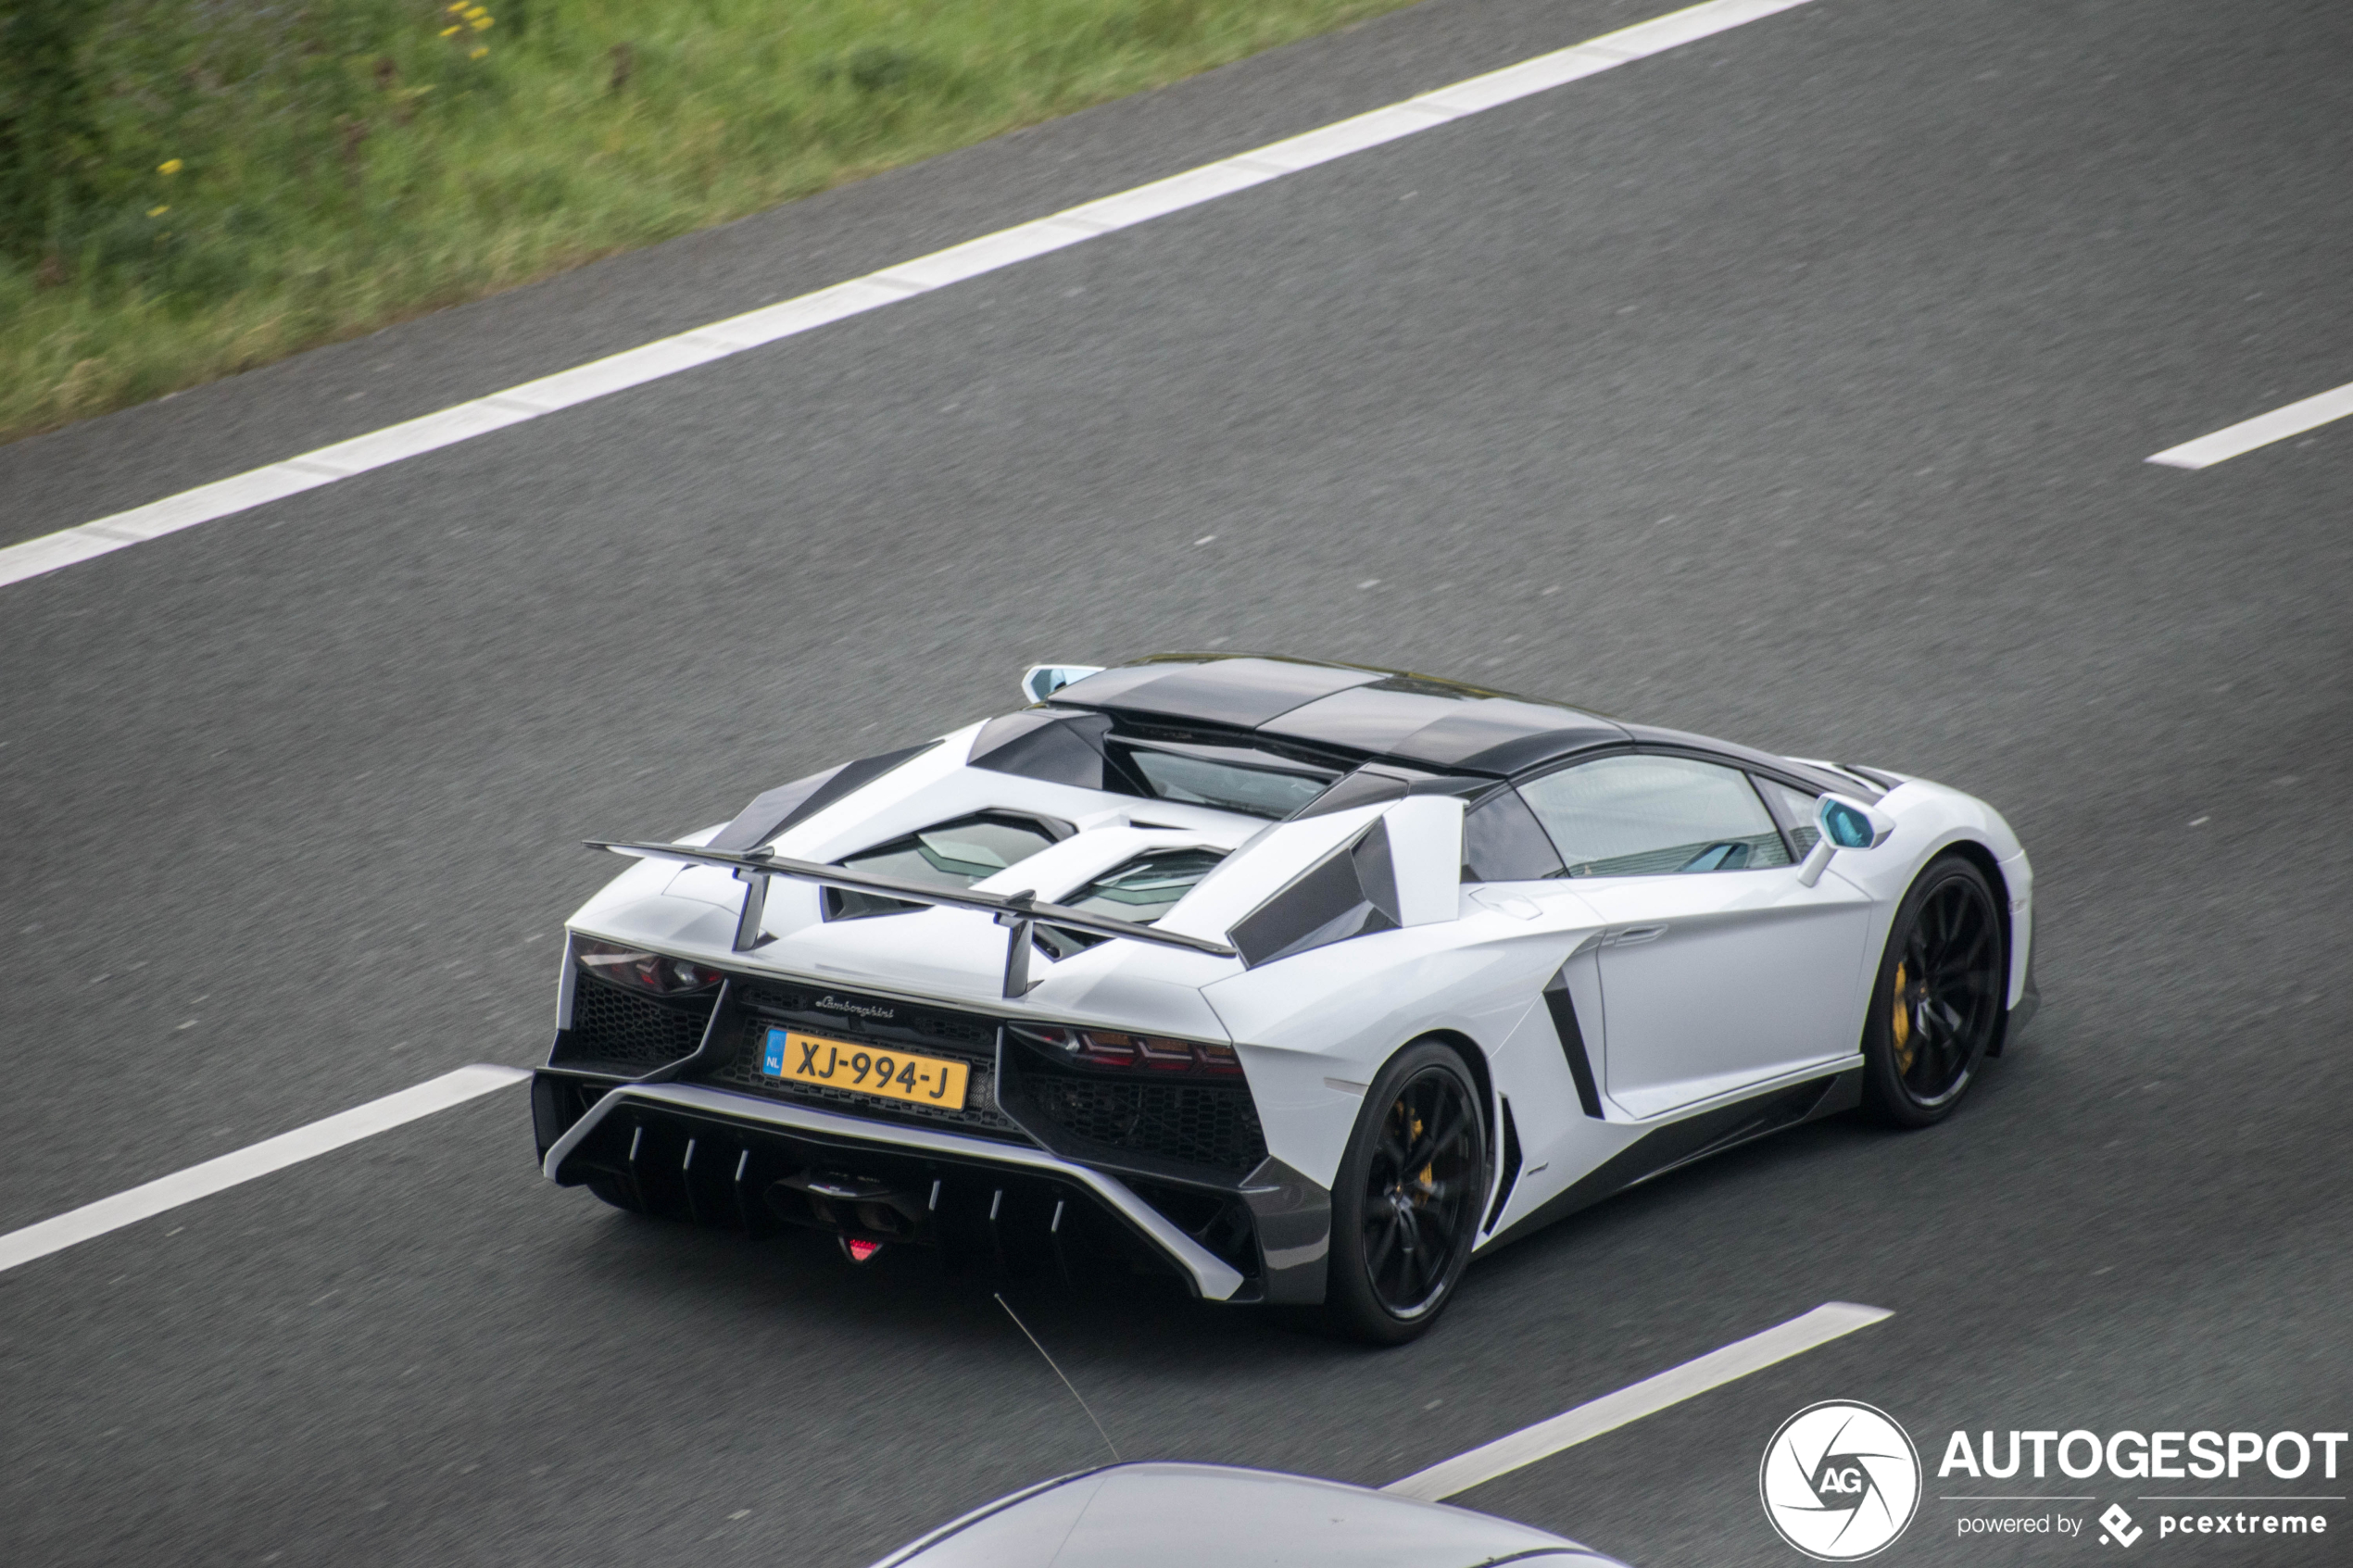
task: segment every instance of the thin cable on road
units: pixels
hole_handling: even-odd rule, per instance
[[[1116,1461],[1121,1461],[1121,1456],[1100,1421],[1071,1381],[1000,1292],[991,1294],[1045,1361],[1087,1415]]]
[[[58,532],[0,549],[1,587],[208,521],[215,521],[738,354],[1413,135],[1807,4],[1810,0],[1709,0],[1694,6],[1244,153],[820,290]]]

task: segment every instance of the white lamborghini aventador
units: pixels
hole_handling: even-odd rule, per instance
[[[1071,1267],[1110,1252],[1165,1266],[1210,1300],[1317,1305],[1344,1331],[1382,1343],[1413,1337],[1436,1319],[1473,1255],[1667,1169],[1785,1126],[1856,1108],[1908,1127],[1943,1119],[2032,1009],[2031,867],[2000,814],[1959,791],[1877,769],[1806,761],[1414,674],[1270,657],[1164,656],[1114,669],[1033,668],[1023,710],[766,791],[728,823],[669,843],[598,844],[636,860],[571,919],[553,1048],[533,1091],[544,1173],[623,1206],[763,1232],[786,1224],[832,1231],[853,1260],[909,1243],[975,1261],[1029,1259]]]

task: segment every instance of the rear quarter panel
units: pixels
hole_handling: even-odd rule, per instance
[[[1513,1092],[1503,1047],[1539,999],[1542,984],[1566,958],[1576,938],[1481,909],[1465,919],[1405,928],[1342,941],[1215,982],[1202,991],[1236,1043],[1261,1109],[1271,1153],[1319,1184],[1332,1184],[1365,1089],[1394,1052],[1416,1038],[1441,1030],[1463,1037],[1478,1049],[1498,1089]]]

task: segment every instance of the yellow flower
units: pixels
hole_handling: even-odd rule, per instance
[[[440,35],[446,38],[458,34],[463,28],[459,25],[453,25],[443,30]]]
[[[159,164],[157,171],[166,176],[177,175],[184,167],[182,159],[175,157]]]
[[[471,24],[476,31],[486,30],[492,26],[495,19],[485,15],[471,18]]]
[[[485,57],[489,52],[486,45],[479,45],[470,52],[470,58],[478,59]]]
[[[148,209],[147,216],[152,219],[167,213],[170,209],[168,205],[160,205]]]
[[[467,7],[467,0],[456,0],[456,2],[446,6],[447,14],[462,14]]]

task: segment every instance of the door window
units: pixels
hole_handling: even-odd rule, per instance
[[[1803,856],[1810,851],[1821,835],[1816,815],[1818,799],[1818,795],[1792,787],[1771,779],[1758,778],[1756,782],[1759,788],[1775,806],[1788,823],[1797,854]]]
[[[1570,877],[1639,875],[1755,869],[1790,864],[1788,847],[1746,774],[1735,769],[1675,757],[1633,755],[1606,758],[1543,776],[1521,787],[1521,792],[1554,842]]]
[[[1465,817],[1463,880],[1467,883],[1499,882],[1549,879],[1566,874],[1557,849],[1519,793],[1505,787],[1468,811]]]

